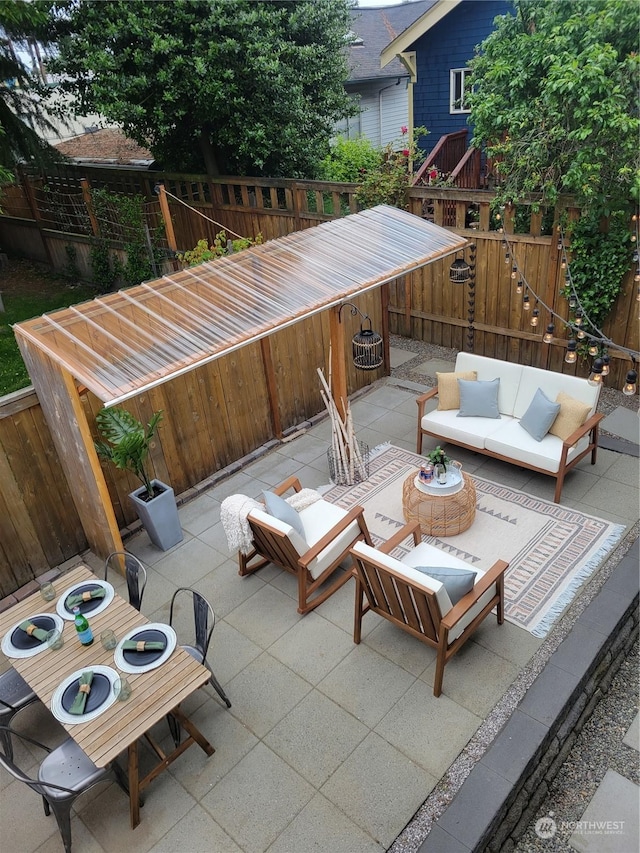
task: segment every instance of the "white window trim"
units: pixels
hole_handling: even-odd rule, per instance
[[[466,114],[471,112],[470,108],[464,108],[456,107],[455,103],[456,81],[457,76],[461,75],[462,89],[464,94],[466,77],[471,74],[471,69],[467,68],[456,68],[450,70],[450,114]]]

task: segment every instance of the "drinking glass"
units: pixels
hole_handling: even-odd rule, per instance
[[[116,635],[112,629],[106,629],[100,633],[100,640],[102,645],[104,649],[109,651],[115,649],[117,644],[117,639]]]
[[[57,629],[53,629],[47,633],[46,642],[49,649],[54,650],[58,650],[62,648],[64,644],[64,639],[61,631]]]
[[[56,592],[54,587],[51,582],[44,582],[40,584],[40,594],[43,599],[48,602],[53,600],[56,596]]]
[[[130,698],[132,691],[131,685],[127,679],[122,677],[115,680],[113,687],[113,692],[119,701],[125,701]]]

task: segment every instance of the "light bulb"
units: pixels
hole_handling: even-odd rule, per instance
[[[555,329],[554,323],[549,323],[546,328],[546,331],[543,337],[543,342],[548,344],[552,342],[553,338],[553,334]]]
[[[571,295],[569,299],[569,308],[573,310],[574,309],[575,309],[577,305],[577,301],[575,296]]]
[[[622,393],[627,396],[631,396],[635,394],[637,390],[637,372],[634,370],[629,370],[626,377],[626,382],[622,390]]]
[[[505,255],[505,264],[511,263],[510,262],[510,254],[508,251]]]
[[[584,330],[580,328],[577,333],[577,339],[579,340],[583,340],[586,338],[586,334]]]
[[[561,267],[562,269],[566,269],[567,265],[566,260],[564,257],[563,260],[561,262]]]
[[[517,268],[515,267],[513,267],[511,273],[511,278],[514,279],[517,277]]]
[[[530,324],[533,327],[537,327],[539,319],[539,309],[534,309],[532,313]]]
[[[567,351],[565,357],[565,362],[571,364],[576,362],[577,356],[576,352],[577,344],[576,339],[570,339],[567,344]]]
[[[519,280],[516,286],[516,293],[518,294],[522,294],[523,290],[523,284],[522,280]]]
[[[602,383],[603,364],[603,360],[599,358],[596,358],[593,363],[590,375],[588,379],[589,384],[594,385],[594,386]]]
[[[523,309],[527,312],[530,308],[530,298],[528,294],[524,294],[526,295],[523,298]]]
[[[576,314],[575,321],[574,319],[575,326],[579,327],[583,324],[583,319],[582,312],[577,312]]]
[[[609,374],[609,369],[610,358],[608,354],[604,354],[602,358],[603,364],[602,373],[603,377]]]
[[[597,356],[599,349],[597,345],[595,344],[591,344],[588,351],[589,355],[593,356]]]

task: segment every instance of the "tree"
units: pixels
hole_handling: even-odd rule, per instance
[[[349,0],[197,0],[157,0],[109,0],[100,3],[63,0],[54,4],[53,27],[58,38],[59,56],[54,68],[65,76],[64,88],[73,95],[81,112],[96,112],[121,125],[128,136],[149,148],[165,168],[206,171],[210,173],[313,177],[327,149],[334,122],[355,110],[343,87],[348,75],[345,48],[349,25]]]
[[[584,211],[596,216],[627,209],[639,198],[638,143],[640,124],[638,112],[639,68],[638,44],[639,6],[626,0],[514,0],[515,14],[496,19],[496,28],[480,46],[479,52],[472,62],[473,92],[470,98],[475,145],[486,144],[488,156],[497,158],[502,200],[515,202],[530,193],[541,193],[542,203],[553,205],[560,193],[572,194]]]
[[[10,182],[13,178],[13,169],[20,162],[34,162],[41,166],[50,163],[58,153],[42,139],[39,132],[54,129],[44,112],[44,106],[48,93],[37,76],[31,73],[19,50],[30,39],[42,38],[48,18],[46,10],[38,4],[21,0],[1,0],[0,5],[0,182]]]

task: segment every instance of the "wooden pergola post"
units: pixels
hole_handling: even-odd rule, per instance
[[[329,314],[330,322],[330,344],[331,362],[330,366],[331,378],[331,392],[336,406],[342,419],[346,417],[347,389],[345,350],[345,340],[344,327],[341,317],[341,305],[331,307]]]

